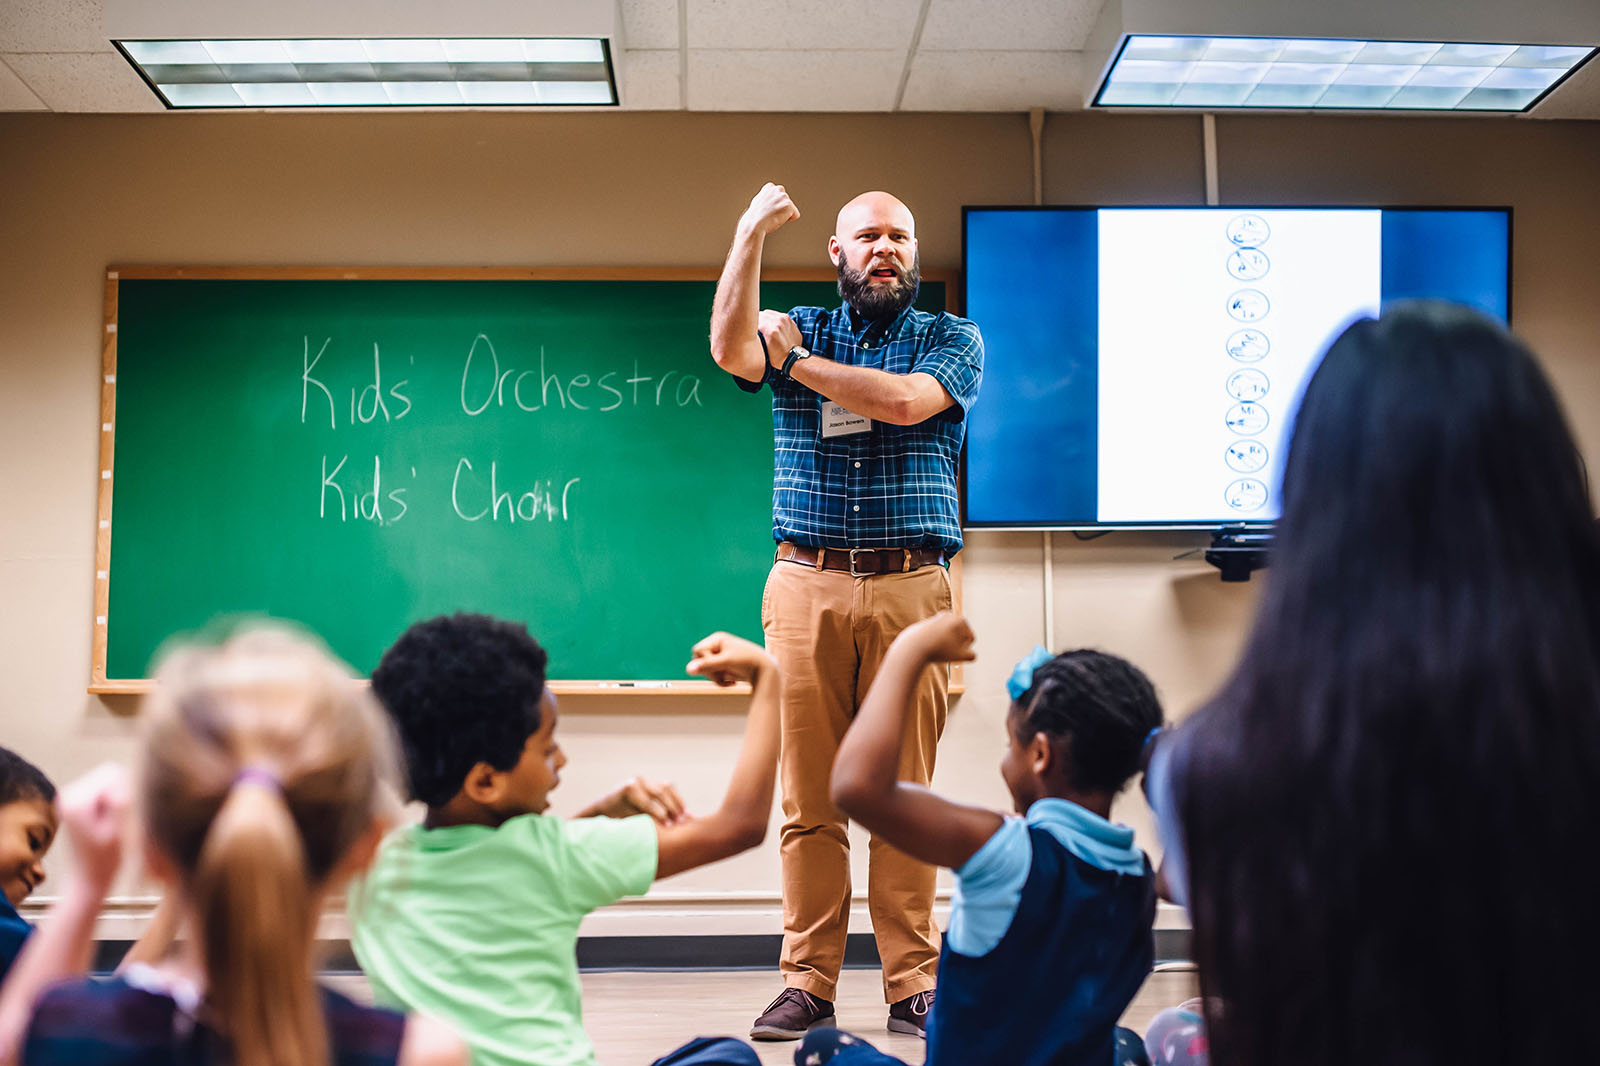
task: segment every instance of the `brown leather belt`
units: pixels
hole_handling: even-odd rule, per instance
[[[787,542],[780,542],[774,559],[813,567],[817,569],[846,572],[855,577],[865,577],[891,573],[909,572],[930,565],[944,565],[946,558],[940,549],[906,548],[862,548],[840,549],[806,547]]]

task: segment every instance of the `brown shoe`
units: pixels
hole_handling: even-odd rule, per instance
[[[890,1005],[887,1026],[888,1031],[912,1035],[926,1039],[926,1026],[935,1001],[935,990],[928,990],[915,994]]]
[[[836,1025],[836,1018],[832,1003],[798,988],[786,988],[753,1024],[750,1034],[751,1040],[797,1040],[804,1036],[807,1031],[815,1027]]]

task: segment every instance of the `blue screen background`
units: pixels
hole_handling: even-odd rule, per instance
[[[984,378],[979,400],[969,415],[965,459],[965,524],[1038,527],[1094,525],[1097,521],[1098,473],[1098,221],[1096,209],[968,209],[965,214],[965,314],[979,325],[985,344]],[[1473,306],[1505,322],[1509,319],[1509,211],[1386,209],[1382,215],[1381,299],[1384,306],[1405,298],[1444,299]],[[1219,524],[1173,513],[1172,525]]]

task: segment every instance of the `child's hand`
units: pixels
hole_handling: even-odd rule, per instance
[[[951,611],[945,611],[914,624],[902,632],[895,643],[904,643],[928,662],[952,662],[973,661],[976,657],[973,647],[975,635],[964,617]]]
[[[65,787],[58,796],[57,805],[62,825],[73,846],[81,876],[92,885],[102,890],[109,887],[121,863],[124,832],[131,795],[130,779],[126,769],[119,765],[106,762]]]
[[[754,682],[763,671],[776,671],[776,662],[761,646],[724,632],[718,632],[710,635],[693,646],[691,660],[686,668],[686,672],[708,678],[718,685],[725,687],[741,681]]]
[[[646,813],[659,825],[674,825],[690,820],[685,803],[673,784],[656,783],[640,777],[623,784],[614,793],[592,806],[593,813],[604,817],[623,818]]]

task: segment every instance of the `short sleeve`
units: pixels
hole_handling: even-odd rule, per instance
[[[571,901],[584,913],[626,897],[645,893],[655,879],[658,859],[657,831],[654,822],[645,814],[622,819],[598,817],[573,820],[561,824],[566,845],[562,863],[563,885]]]
[[[1032,864],[1032,845],[1026,822],[1020,817],[1007,817],[1001,827],[955,872],[956,888],[947,936],[952,950],[969,957],[979,957],[991,951],[1003,938],[1013,919]]]
[[[976,325],[969,320],[949,314],[942,314],[935,326],[935,342],[931,348],[917,357],[911,368],[911,373],[925,373],[935,378],[955,401],[954,406],[945,410],[940,416],[950,421],[961,421],[976,400],[981,382],[984,355],[982,338]]]

